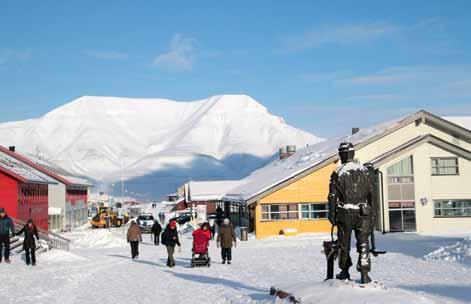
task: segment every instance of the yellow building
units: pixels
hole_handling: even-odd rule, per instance
[[[421,111],[403,118],[364,129],[352,129],[353,134],[335,138],[301,149],[294,153],[292,147],[281,150],[279,159],[256,171],[240,181],[237,187],[231,189],[224,196],[226,214],[238,225],[247,227],[259,238],[283,234],[288,235],[309,232],[328,232],[332,228],[327,219],[327,200],[330,175],[338,165],[337,148],[342,141],[352,142],[357,150],[356,157],[360,163],[372,163],[380,172],[378,195],[380,199],[377,218],[377,229],[383,231],[408,231],[429,232],[471,229],[471,194],[469,184],[471,176],[471,131],[425,111]]]

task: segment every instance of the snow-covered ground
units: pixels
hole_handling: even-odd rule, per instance
[[[269,303],[275,302],[268,294],[269,287],[273,285],[284,290],[293,292],[302,299],[302,303],[471,303],[471,264],[469,258],[453,261],[425,258],[426,255],[439,249],[464,241],[464,237],[436,236],[423,236],[415,234],[390,234],[377,237],[378,246],[389,251],[386,255],[373,259],[373,278],[383,283],[386,288],[360,288],[353,284],[348,285],[337,281],[322,282],[325,276],[325,259],[321,251],[321,242],[329,237],[325,234],[303,235],[290,238],[280,237],[242,242],[234,250],[233,265],[221,265],[218,249],[212,241],[210,251],[214,264],[209,268],[190,268],[191,240],[188,235],[183,236],[182,251],[176,254],[177,266],[171,270],[166,267],[166,253],[163,246],[155,247],[151,242],[149,235],[144,235],[144,242],[140,247],[140,256],[138,260],[131,260],[128,246],[123,239],[123,229],[117,228],[110,231],[82,229],[67,236],[75,240],[71,252],[51,251],[40,256],[36,268],[26,267],[19,257],[15,256],[11,265],[1,264],[0,303],[40,304],[97,303]],[[357,280],[359,275],[353,271],[353,278]]]

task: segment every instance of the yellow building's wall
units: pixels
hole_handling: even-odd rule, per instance
[[[279,235],[283,229],[292,228],[296,229],[298,233],[315,232],[330,232],[331,226],[327,219],[317,220],[302,220],[262,221],[261,216],[261,205],[266,204],[304,203],[313,203],[317,202],[322,203],[326,203],[329,190],[329,181],[331,173],[336,168],[336,164],[332,163],[289,185],[259,200],[256,206],[256,214],[255,233],[257,238],[262,238],[270,236]]]

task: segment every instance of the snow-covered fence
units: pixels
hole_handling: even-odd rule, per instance
[[[70,247],[70,240],[59,235],[37,227],[40,240],[42,240],[46,241],[48,245],[47,249],[52,248],[60,249],[62,250],[69,251]],[[16,227],[22,227],[26,225],[26,222],[19,220],[15,218],[12,218],[13,221]]]

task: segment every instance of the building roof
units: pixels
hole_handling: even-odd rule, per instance
[[[2,150],[0,150],[0,171],[8,175],[21,182],[29,183],[50,184],[57,184],[57,182],[52,178],[26,163],[19,160],[6,153]]]
[[[228,191],[224,197],[225,200],[249,203],[253,202],[267,191],[287,182],[295,177],[300,176],[334,162],[338,159],[337,150],[340,143],[346,141],[352,142],[354,146],[358,149],[371,143],[415,121],[424,122],[446,131],[468,142],[471,142],[471,131],[425,111],[421,111],[411,115],[367,128],[361,129],[357,134],[333,138],[317,144],[300,149],[293,155],[283,160],[276,160],[268,165],[260,169],[255,171],[241,181],[240,185]]]
[[[444,117],[445,119],[450,121],[465,128],[469,130],[471,130],[471,116],[451,116],[447,117]]]
[[[17,152],[13,152],[6,148],[0,145],[0,152],[9,156],[39,171],[53,179],[68,186],[92,186],[92,183],[83,178],[75,176],[73,174],[58,166],[40,158],[32,155],[24,155]]]
[[[243,182],[239,180],[225,180],[221,181],[189,181],[189,197],[190,201],[204,201],[221,200],[227,192],[236,187],[240,185]]]
[[[431,134],[424,134],[416,137],[405,143],[378,156],[370,161],[372,164],[379,165],[389,160],[390,158],[395,156],[399,153],[408,151],[426,142],[463,158],[467,160],[471,160],[471,152],[459,146],[453,144]]]
[[[66,185],[77,186],[86,186],[88,187],[93,186],[93,183],[88,180],[88,179],[75,175],[59,166],[41,158],[28,154],[27,157],[37,165],[45,169],[50,173],[55,174],[64,179]]]

